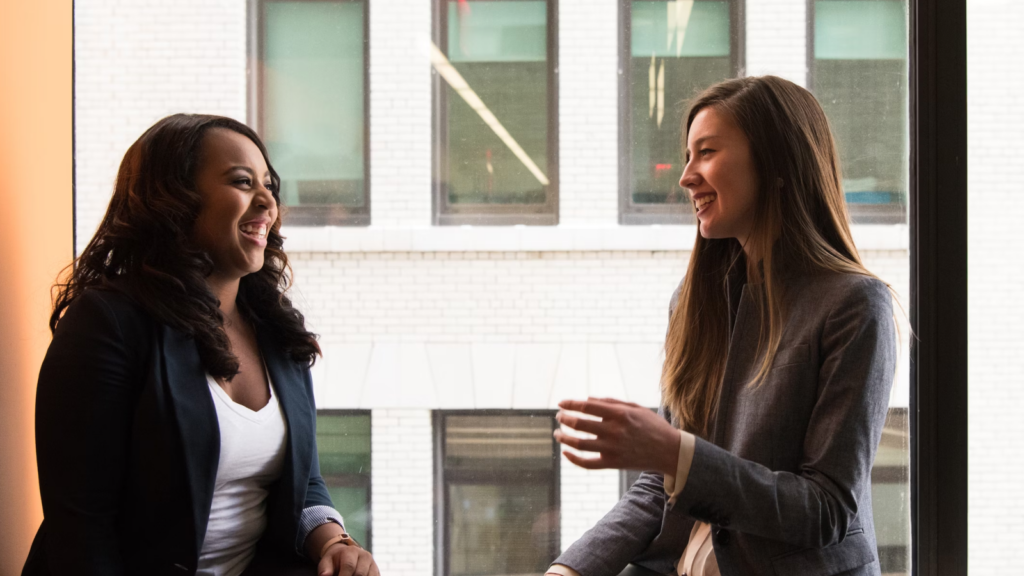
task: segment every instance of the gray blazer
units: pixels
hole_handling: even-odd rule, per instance
[[[861,276],[835,274],[791,275],[784,283],[788,312],[778,354],[764,383],[755,389],[746,385],[757,372],[758,314],[752,291],[742,272],[729,278],[732,330],[719,408],[708,440],[698,438],[688,479],[675,505],[669,508],[660,473],[645,473],[602,520],[555,560],[586,576],[615,576],[631,562],[663,574],[671,573],[684,550],[695,519],[711,524],[714,550],[722,575],[880,575],[872,513],[870,473],[887,411],[896,362],[895,327],[890,293],[881,281]],[[672,423],[672,416],[662,409],[661,414]]]

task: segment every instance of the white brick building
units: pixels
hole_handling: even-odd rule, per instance
[[[295,297],[326,353],[313,370],[320,408],[369,410],[372,418],[372,523],[374,555],[387,576],[426,576],[436,572],[436,468],[432,411],[460,409],[553,409],[559,399],[608,394],[655,407],[668,299],[683,274],[696,230],[692,225],[619,225],[619,3],[615,0],[561,0],[558,5],[558,226],[432,226],[432,141],[431,2],[424,0],[370,0],[368,18],[370,227],[286,227],[284,232],[297,279]],[[182,111],[222,114],[244,121],[251,119],[251,13],[245,0],[185,1],[181,2],[90,0],[75,5],[77,245],[80,251],[91,236],[108,202],[118,162],[130,143],[159,117]],[[994,448],[996,434],[977,421],[1010,409],[1002,400],[1019,397],[1020,371],[976,367],[972,362],[972,485],[992,483],[992,498],[972,492],[972,568],[998,569],[1020,562],[985,546],[1024,535],[1024,523],[998,529],[1004,539],[976,543],[975,536],[1001,524],[997,508],[1022,507],[1018,468],[1005,468],[1008,452]],[[971,92],[971,187],[983,188],[979,213],[972,202],[972,226],[988,226],[989,216],[1008,232],[991,243],[1012,242],[1004,216],[1022,214],[1010,167],[1021,146],[1020,131],[1005,132],[1008,92]],[[802,0],[747,0],[745,8],[745,72],[778,74],[806,86],[808,66],[807,3]],[[617,472],[586,473],[561,460],[559,545],[564,549],[618,500],[620,478]],[[1008,17],[1023,25],[1024,11],[1017,4],[979,1],[971,31],[972,82],[1005,78],[1005,69],[991,63],[1021,52],[1021,42],[989,35]],[[900,224],[857,224],[853,230],[868,267],[895,287],[908,303],[908,228]],[[992,337],[979,318],[990,319],[1021,342],[1019,315],[977,303],[972,309],[971,354],[988,357]],[[892,406],[908,406],[908,355],[905,345]],[[991,292],[984,271],[972,266],[972,290]],[[993,156],[979,152],[994,134],[1004,134]],[[973,557],[975,544],[985,549],[984,557]]]

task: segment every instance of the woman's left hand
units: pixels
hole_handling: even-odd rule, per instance
[[[370,552],[360,547],[337,543],[328,548],[318,565],[318,576],[380,576],[379,570]]]
[[[569,451],[562,451],[567,459],[578,466],[588,469],[616,469],[655,470],[668,475],[675,475],[677,466],[680,438],[679,431],[651,410],[636,404],[609,398],[589,398],[585,401],[575,400],[564,400],[558,404],[561,409],[556,416],[559,424],[596,437],[591,439],[571,436],[559,429],[554,432],[555,439],[566,446],[583,451],[599,453],[598,457],[586,458]],[[565,412],[572,411],[599,417],[599,421],[581,418]]]

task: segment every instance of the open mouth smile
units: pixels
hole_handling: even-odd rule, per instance
[[[707,194],[700,194],[694,198],[693,203],[695,208],[698,213],[702,211],[705,207],[717,200],[717,194],[713,193],[709,193]]]
[[[265,242],[267,234],[268,228],[267,224],[243,224],[238,228],[244,236],[259,243]]]

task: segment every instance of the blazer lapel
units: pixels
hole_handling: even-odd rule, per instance
[[[190,492],[196,540],[196,555],[201,550],[209,518],[219,461],[220,433],[218,418],[207,383],[206,374],[193,339],[170,327],[162,326],[162,341],[165,376],[179,431]]]
[[[281,505],[285,507],[282,511],[293,514],[302,507],[308,485],[308,478],[312,460],[312,449],[315,432],[315,415],[311,411],[311,403],[308,397],[303,372],[298,365],[288,357],[263,326],[257,329],[258,342],[273,386],[285,416],[288,428],[288,443],[284,469],[280,481],[282,492],[279,496]]]

